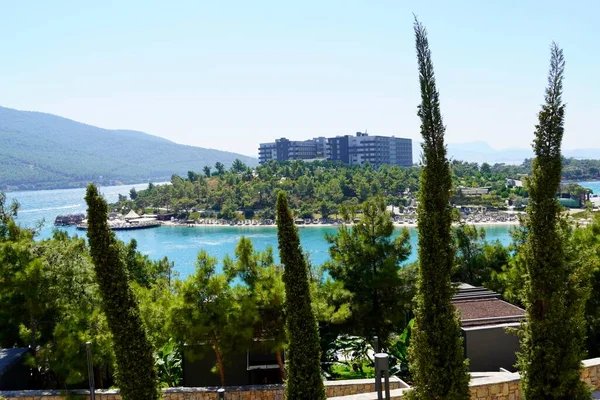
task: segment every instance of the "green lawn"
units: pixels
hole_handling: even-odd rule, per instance
[[[362,365],[362,371],[358,368],[352,368],[345,364],[339,364],[335,365],[332,369],[334,376],[333,380],[359,379],[366,378],[375,378],[375,372],[374,367],[370,366],[367,362]]]

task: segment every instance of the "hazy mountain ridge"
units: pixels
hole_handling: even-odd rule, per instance
[[[500,163],[511,164],[520,164],[526,159],[533,158],[533,149],[527,148],[495,149],[485,142],[481,141],[476,142],[462,143],[452,143],[448,144],[448,155],[451,159],[481,163],[486,162],[490,164]],[[589,149],[571,149],[563,150],[563,155],[568,158],[585,159],[600,159],[600,149],[591,148]],[[421,147],[419,142],[413,142],[413,158],[414,162],[420,161]]]
[[[28,189],[80,187],[91,181],[106,184],[168,180],[172,174],[186,174],[189,169],[200,172],[205,165],[213,166],[217,161],[229,166],[236,158],[251,166],[258,164],[257,159],[236,153],[177,144],[166,139],[141,132],[130,130],[109,130],[92,126],[55,115],[0,107],[0,189]]]

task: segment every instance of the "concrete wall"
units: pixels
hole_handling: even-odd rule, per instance
[[[463,328],[464,342],[466,355],[469,359],[469,371],[497,371],[501,368],[511,371],[515,371],[514,366],[516,362],[516,353],[520,348],[519,340],[517,336],[506,332],[506,325],[500,325],[494,328],[488,327],[480,328],[476,327],[470,328]],[[520,325],[515,324],[516,328]]]

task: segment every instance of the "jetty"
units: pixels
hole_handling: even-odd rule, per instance
[[[145,221],[137,221],[133,222],[123,221],[108,221],[108,224],[111,230],[115,231],[122,230],[126,230],[145,229],[150,228],[157,227],[161,226],[161,222],[154,219],[149,219]],[[76,229],[81,230],[87,230],[88,228],[87,220],[86,220],[76,226]]]
[[[126,216],[117,216],[108,220],[108,224],[111,230],[115,231],[122,230],[129,230],[153,228],[161,226],[162,223],[154,217],[143,217],[131,210]],[[77,224],[76,228],[79,230],[88,230],[88,223],[86,219]]]
[[[68,226],[77,225],[81,223],[86,218],[85,214],[81,213],[80,213],[75,214],[59,215],[55,218],[54,225],[57,226]]]

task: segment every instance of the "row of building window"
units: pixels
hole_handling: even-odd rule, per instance
[[[291,141],[285,138],[278,139],[274,142],[260,144],[259,151],[259,162],[263,164],[272,160],[285,161],[299,159],[303,160],[310,159],[324,159],[360,165],[367,161],[376,166],[383,164],[393,164],[403,166],[412,166],[412,143],[411,139],[378,136],[369,137],[366,133],[357,132],[356,136],[347,135],[340,137],[326,138],[322,137],[304,141]]]

